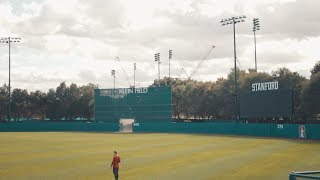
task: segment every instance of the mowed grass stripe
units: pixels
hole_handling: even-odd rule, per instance
[[[0,133],[0,142],[3,148],[0,149],[0,179],[112,179],[110,164],[113,150],[119,150],[123,161],[121,166],[120,175],[121,179],[228,179],[236,177],[240,179],[257,179],[257,177],[267,177],[264,179],[284,179],[291,170],[306,167],[319,167],[319,158],[311,158],[319,152],[319,142],[307,143],[302,143],[298,141],[289,140],[208,135],[176,134],[140,134],[74,133]],[[261,172],[266,169],[271,171],[278,167],[274,176]],[[279,163],[280,160],[284,165],[280,166],[271,166],[270,162]],[[295,155],[299,155],[304,160],[291,159]],[[292,161],[298,161],[293,167]],[[248,169],[253,169],[253,172],[248,173]],[[304,149],[307,153],[303,154]]]
[[[183,147],[174,148],[174,146],[168,146],[164,149],[155,153],[158,149],[153,149],[141,150],[140,149],[139,154],[133,152],[129,153],[128,152],[128,157],[126,160],[128,163],[132,161],[137,165],[148,163],[153,161],[162,160],[164,159],[162,158],[173,158],[179,155],[187,154],[195,152],[205,151],[205,150],[213,148],[217,150],[227,148],[233,144],[230,143],[246,143],[241,141],[236,140],[232,140],[227,143],[223,140],[217,140],[214,142],[207,142],[205,145],[204,143],[200,144],[199,143],[195,144],[187,144],[185,143]]]
[[[58,167],[60,167],[67,170],[70,165],[71,164],[67,162],[72,162],[77,164],[77,166],[83,165],[78,161],[87,161],[88,156],[90,159],[97,160],[102,157],[105,156],[105,152],[101,151],[100,154],[98,153],[95,154],[92,152],[98,148],[90,145],[83,149],[73,149],[73,144],[67,144],[64,146],[65,150],[63,151],[54,152],[50,151],[46,151],[49,149],[41,149],[45,152],[38,154],[40,153],[31,153],[27,155],[23,153],[19,155],[21,156],[7,157],[7,159],[15,162],[19,162],[21,166],[10,169],[18,174],[19,172],[24,170],[23,165],[27,165],[30,171],[34,170],[36,171],[38,167],[45,167],[49,164],[46,162],[50,162],[50,166],[46,169],[42,168],[41,174],[45,174],[49,171]],[[147,154],[151,152],[153,154],[144,159],[153,161],[158,159],[150,158],[151,157],[167,157],[163,152],[168,150],[168,146],[163,146],[163,148],[153,148],[155,149],[146,148],[146,152],[142,151],[140,155]],[[178,145],[169,147],[174,151],[179,151],[187,149],[180,146],[185,143],[180,143],[174,142]],[[195,147],[199,147],[202,148],[202,146],[199,146],[199,142],[197,141],[189,145],[191,150]],[[130,153],[123,152],[126,156],[130,157]],[[129,165],[129,158],[127,158],[125,163]],[[139,165],[141,162],[140,160],[139,162],[133,165]],[[163,154],[165,156],[159,156],[159,154]],[[37,159],[41,159],[41,162],[37,161]],[[139,156],[135,153],[132,155]],[[85,168],[88,164],[84,164]],[[208,144],[212,142],[207,141]],[[222,140],[216,139],[217,140],[221,141]],[[60,162],[64,162],[63,164]],[[144,164],[146,162],[142,162]]]
[[[64,148],[64,151],[48,151],[48,148],[46,148],[40,147],[40,151],[45,151],[41,153],[31,153],[27,155],[25,154],[27,153],[21,153],[17,156],[11,157],[7,156],[7,157],[10,161],[19,162],[21,166],[11,169],[15,172],[19,172],[14,174],[19,174],[20,171],[17,169],[23,170],[23,166],[24,164],[28,164],[30,172],[33,169],[37,170],[37,167],[47,167],[45,166],[49,163],[44,164],[40,164],[44,162],[49,162],[50,166],[50,168],[44,169],[46,168],[42,168],[41,174],[42,173],[47,173],[46,171],[56,167],[62,165],[61,161],[64,161],[64,168],[68,167],[68,162],[75,162],[79,161],[78,159],[82,160],[86,160],[85,158],[89,157],[92,159],[96,157],[96,156],[99,158],[103,158],[106,153],[104,152],[106,151],[100,151],[105,154],[98,154],[94,156],[89,154],[92,154],[92,150],[98,149],[100,149],[91,145],[93,144],[87,144],[89,145],[85,148],[81,149],[74,148],[74,143],[62,144],[58,144]],[[41,161],[37,163],[37,159],[41,159]],[[101,149],[107,149],[109,148],[101,147]],[[38,141],[36,142],[41,144],[44,142],[40,142]],[[5,158],[1,159],[4,163]],[[77,155],[82,152],[81,156]],[[127,146],[126,142],[123,146]],[[77,138],[84,139],[82,138],[77,136]],[[78,166],[82,164],[78,163],[77,163]],[[54,148],[54,150],[58,150],[59,149]],[[51,142],[49,146],[52,146]],[[52,145],[55,146],[56,144]],[[65,156],[62,155],[67,155]]]
[[[237,146],[232,146],[236,149],[225,149],[221,154],[220,150],[216,151],[212,148],[212,153],[209,158],[203,161],[192,163],[180,169],[175,171],[175,174],[179,174],[188,177],[195,174],[192,169],[196,168],[200,169],[196,172],[203,175],[203,177],[210,177],[213,175],[217,175],[221,173],[225,173],[225,171],[229,171],[234,166],[239,166],[240,164],[255,160],[255,159],[266,155],[267,152],[279,150],[284,145],[280,142],[274,142],[266,141],[258,144],[254,142],[250,142],[248,141],[246,146],[249,148],[246,148],[244,146],[237,150]]]
[[[289,173],[293,170],[298,171],[296,170],[304,171],[312,169],[314,170],[320,167],[316,165],[320,162],[320,157],[318,153],[317,156],[315,152],[320,151],[320,144],[315,144],[312,146],[306,146],[303,144],[296,143],[283,147],[280,151],[270,152],[267,157],[262,158],[258,158],[254,161],[246,163],[242,166],[234,168],[229,170],[230,174],[222,174],[221,177],[232,179],[246,179],[250,177],[252,178],[255,177],[259,179],[275,179],[280,177],[284,179],[287,178]],[[287,171],[283,171],[283,169],[287,169]],[[302,166],[299,165],[302,163]]]
[[[179,174],[179,177],[181,177],[189,179],[195,175],[200,173],[202,176],[214,173],[214,169],[221,169],[221,163],[223,163],[227,160],[232,158],[233,156],[237,156],[244,154],[250,154],[253,148],[263,146],[268,147],[266,146],[272,142],[268,141],[259,141],[247,139],[244,139],[245,142],[238,143],[234,143],[226,141],[223,142],[230,144],[222,149],[211,148],[207,148],[201,151],[196,150],[192,152],[182,153],[177,155],[173,158],[164,158],[159,161],[155,161],[146,167],[146,173],[142,173],[146,176],[150,175],[149,179],[154,175],[162,177],[163,175],[163,171],[171,172],[171,174]],[[133,174],[141,175],[141,169],[137,169]],[[191,170],[195,169],[194,168],[198,169],[196,172]],[[208,166],[208,164],[214,165],[214,166]],[[215,165],[215,164],[217,161],[219,164]],[[165,178],[169,178],[169,176],[165,176]]]
[[[231,144],[220,141],[219,143],[213,143],[205,144],[194,146],[189,144],[184,146],[185,147],[178,146],[180,147],[176,148],[173,146],[168,146],[167,149],[157,152],[158,153],[151,152],[149,152],[153,150],[144,151],[146,150],[141,150],[140,155],[134,155],[134,153],[132,157],[130,153],[128,157],[126,160],[126,167],[131,167],[131,164],[134,166],[138,166],[138,168],[141,164],[142,166],[147,165],[145,164],[152,166],[154,162],[155,163],[160,163],[163,161],[169,162],[181,156],[190,156],[190,154],[192,154],[196,152],[200,152],[205,151],[208,149],[223,149],[229,146]],[[134,169],[130,168],[129,170],[133,170]],[[133,161],[134,164],[132,164]]]

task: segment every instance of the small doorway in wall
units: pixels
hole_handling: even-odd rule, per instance
[[[133,132],[133,126],[132,128],[134,121],[135,123],[134,119],[120,119],[119,124],[119,132],[121,132],[128,133]]]

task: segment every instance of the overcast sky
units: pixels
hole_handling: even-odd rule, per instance
[[[194,80],[213,81],[220,77],[226,77],[233,65],[233,33],[231,25],[221,26],[220,19],[243,15],[247,17],[245,22],[236,24],[236,33],[237,55],[241,69],[254,68],[254,44],[252,28],[252,18],[260,18],[261,30],[256,32],[257,44],[258,71],[270,72],[280,67],[286,67],[308,77],[315,62],[320,60],[320,25],[319,0],[184,0],[10,0],[0,0],[0,37],[22,37],[22,43],[11,45],[12,79],[12,88],[20,88],[32,91],[38,89],[46,91],[50,88],[54,88],[64,81],[68,84],[73,82],[81,85],[91,83],[98,84],[102,88],[113,88],[112,68],[116,70],[116,87],[127,87],[133,84],[133,63],[137,62],[136,85],[141,87],[151,84],[153,80],[157,78],[157,64],[154,60],[154,54],[159,52],[162,63],[160,67],[161,77],[168,76],[168,50],[173,49],[173,58],[171,62],[171,73],[173,77],[185,78],[193,73]],[[0,84],[8,83],[8,44],[0,44]],[[195,68],[212,47],[216,46],[199,67]],[[119,61],[115,61],[115,57],[119,57]],[[186,74],[181,71],[182,67]]]

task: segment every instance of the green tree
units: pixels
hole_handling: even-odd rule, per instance
[[[61,103],[61,100],[56,97],[56,93],[54,89],[49,89],[48,93],[46,94],[45,99],[46,104],[45,109],[46,118],[49,118],[50,120],[61,119],[62,117],[61,112],[59,112],[59,107]]]
[[[181,117],[183,113],[183,101],[182,103],[184,92],[185,94],[185,87],[182,81],[180,80],[176,80],[173,87],[172,88],[173,92],[172,93],[173,101],[172,99],[173,107],[173,114],[175,118],[181,119]]]
[[[303,104],[305,108],[306,112],[309,116],[310,117],[314,118],[318,118],[320,113],[320,72],[319,72],[315,74],[314,74],[303,90],[303,96],[302,94],[303,100]]]
[[[8,88],[6,84],[5,84],[1,87],[0,88],[0,121],[3,120],[5,120],[7,115],[8,98]]]
[[[237,102],[237,109],[236,111],[239,112],[239,104],[240,104],[239,100],[239,96],[241,88],[240,83],[240,79],[244,76],[246,72],[243,70],[237,69],[237,78],[238,90],[236,95],[236,89],[234,77],[234,71],[233,67],[227,77],[226,81],[223,82],[222,85],[221,89],[218,90],[220,91],[218,95],[219,96],[221,96],[218,98],[223,98],[224,100],[221,105],[220,112],[221,117],[228,119],[233,118],[233,119],[237,117],[235,117],[235,102]],[[237,101],[236,100],[237,97]]]
[[[43,119],[41,120],[45,119],[46,115],[45,114],[47,102],[46,101],[46,94],[40,91],[41,90],[36,90],[35,92],[31,92],[29,96],[32,106],[31,110],[30,108],[31,113],[34,118]]]
[[[302,91],[304,85],[307,81],[307,79],[296,72],[293,72],[286,68],[280,68],[277,70],[272,72],[272,76],[274,81],[278,81],[279,83],[279,89],[292,89],[293,91],[293,102],[294,108],[293,106],[294,114],[295,118],[296,118],[300,119],[305,117],[305,114],[301,99]]]
[[[234,102],[235,94],[234,81],[229,79],[223,80],[225,79],[221,79],[216,82],[215,92],[216,102],[218,106],[217,109],[217,118],[222,118],[229,119],[233,117],[234,115]]]
[[[94,93],[94,89],[98,87],[97,86],[93,84],[87,84],[89,85],[81,86],[80,89],[80,94],[79,105],[79,109],[78,109],[80,117],[85,118],[88,120],[92,118],[93,118],[94,112],[94,96],[93,98]]]
[[[311,72],[311,76],[315,75],[315,74],[320,72],[320,61],[318,61],[313,68],[312,68],[310,72]]]
[[[16,122],[22,118],[30,118],[30,115],[31,103],[29,100],[29,95],[27,91],[27,90],[18,89],[14,89],[12,92],[12,116]]]
[[[67,90],[66,93],[67,113],[66,115],[68,120],[73,120],[78,117],[80,117],[81,112],[79,111],[80,107],[80,90],[77,86],[77,85],[73,83],[65,90]]]
[[[70,105],[70,101],[68,101],[68,87],[67,87],[65,82],[63,82],[56,88],[55,95],[55,102],[56,118],[58,120],[66,119],[67,115],[67,111],[68,111]]]
[[[302,103],[305,111],[306,117],[307,118],[319,118],[320,114],[320,67],[320,61],[315,64],[311,71],[311,76],[309,81],[304,84],[302,92]]]

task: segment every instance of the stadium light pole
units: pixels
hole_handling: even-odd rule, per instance
[[[136,63],[134,63],[134,79],[133,86],[135,89],[135,77],[136,67]]]
[[[114,94],[113,92],[115,98],[115,79],[116,77],[115,70],[111,70],[111,76],[115,77],[114,78]]]
[[[253,21],[253,25],[254,39],[255,53],[255,69],[257,73],[257,64],[256,49],[256,31],[260,30],[260,22],[258,18],[254,18]]]
[[[244,16],[235,16],[230,18],[222,19],[220,23],[221,23],[222,27],[223,26],[231,24],[233,25],[234,44],[234,72],[235,88],[235,92],[234,109],[234,113],[235,117],[239,120],[238,105],[238,92],[237,75],[237,67],[236,60],[237,62],[236,51],[236,46],[235,29],[235,24],[246,21],[245,20],[246,16],[242,15]]]
[[[9,48],[9,78],[8,95],[8,121],[12,120],[11,119],[11,56],[10,58],[11,54],[11,43],[17,43],[21,42],[21,38],[19,37],[2,37],[4,38],[0,38],[0,43],[7,43]]]
[[[111,70],[111,76],[113,76],[114,80],[113,96],[113,116],[115,120],[115,114],[116,116],[115,109],[116,111],[115,102],[115,79],[116,77],[115,70]]]
[[[169,50],[169,80],[170,78],[170,74],[171,76],[170,70],[171,72],[170,67],[170,62],[172,58],[172,50]]]
[[[158,62],[158,84],[160,87],[160,62],[161,64],[160,59],[160,53],[156,53],[155,56],[155,61]]]

